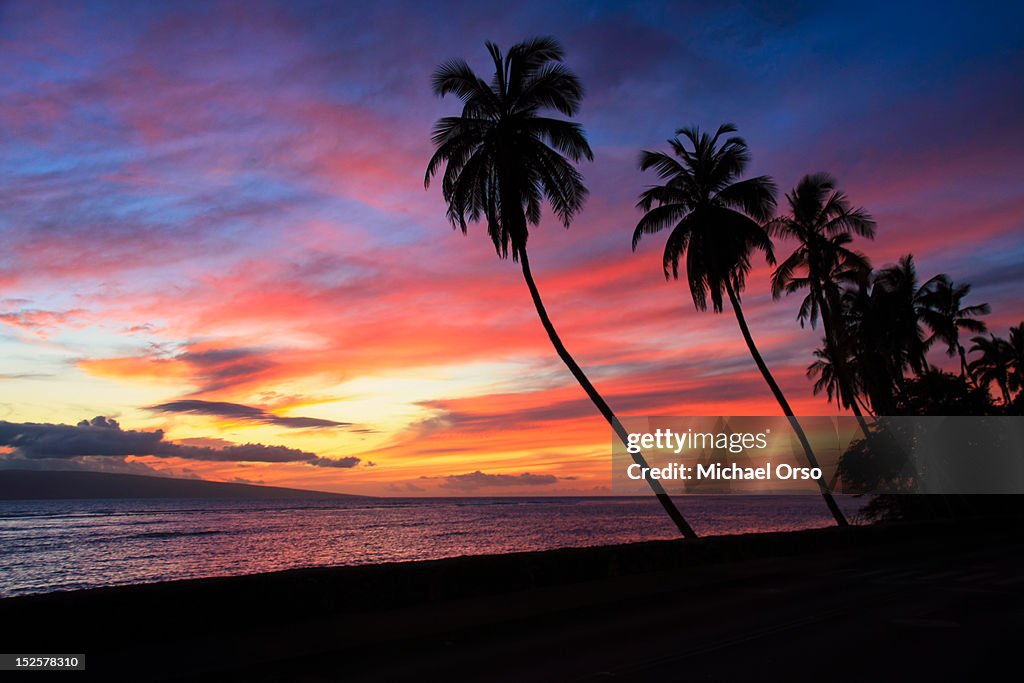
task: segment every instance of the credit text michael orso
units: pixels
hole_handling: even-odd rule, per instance
[[[680,463],[670,463],[663,467],[644,467],[636,463],[627,466],[627,476],[633,480],[657,479],[672,480],[818,480],[823,476],[819,468],[798,467],[784,463],[773,466],[769,461],[759,467],[743,467],[734,462],[705,462],[691,466]],[[723,432],[695,432],[691,429],[681,432],[660,428],[651,433],[632,433],[628,435],[627,452],[634,454],[640,453],[642,449],[670,450],[677,454],[686,449],[713,449],[736,454],[755,449],[762,450],[767,448],[769,429],[759,433]]]

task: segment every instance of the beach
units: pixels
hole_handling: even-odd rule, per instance
[[[0,598],[40,592],[269,572],[304,567],[376,564],[576,547],[601,546],[678,537],[660,507],[651,497],[391,498],[316,498],[310,493],[307,498],[238,500],[202,498],[21,500],[0,501]],[[677,504],[685,511],[701,535],[739,534],[760,531],[785,531],[830,526],[829,514],[817,495],[768,496],[704,495],[677,497]],[[839,500],[852,517],[865,500],[845,496]]]
[[[585,680],[648,680],[665,675],[670,680],[862,680],[883,669],[888,680],[902,675],[943,680],[978,675],[1014,655],[1013,644],[1024,623],[1024,589],[1019,572],[1024,546],[1018,518],[768,533],[389,564],[313,569],[45,594],[0,600],[0,621],[18,625],[8,639],[11,651],[85,652],[88,672],[99,680]]]

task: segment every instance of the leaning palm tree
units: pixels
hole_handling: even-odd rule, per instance
[[[553,38],[537,38],[512,46],[504,56],[498,45],[486,43],[495,70],[489,83],[475,73],[464,60],[451,60],[441,65],[433,74],[432,87],[437,96],[456,95],[463,103],[461,115],[439,118],[434,127],[432,140],[436,149],[426,168],[425,185],[445,166],[441,184],[450,224],[466,234],[468,222],[484,221],[499,258],[518,261],[542,324],[556,352],[624,444],[629,438],[618,419],[566,348],[550,320],[531,271],[527,249],[529,227],[538,225],[545,198],[566,228],[582,206],[587,191],[573,163],[593,156],[579,123],[550,116],[551,109],[567,118],[577,113],[584,89],[576,75],[563,64],[563,49]],[[647,479],[661,504],[685,538],[696,536],[658,480]],[[638,452],[632,456],[643,468],[647,464]]]
[[[977,336],[971,339],[973,343],[968,353],[981,353],[980,357],[970,362],[967,368],[980,388],[986,388],[994,383],[999,387],[1004,405],[1009,405],[1011,401],[1010,390],[1010,366],[1013,353],[1013,349],[1007,341],[994,335],[989,337]]]
[[[871,239],[875,233],[875,221],[863,208],[852,208],[846,194],[836,189],[836,181],[827,173],[805,175],[794,189],[786,195],[790,215],[773,218],[766,226],[772,235],[797,241],[795,251],[779,265],[771,277],[773,298],[805,289],[809,290],[799,310],[798,317],[802,327],[808,319],[813,329],[820,317],[825,335],[825,351],[832,364],[838,403],[852,410],[863,432],[867,435],[868,429],[854,394],[853,371],[847,365],[845,355],[838,350],[839,343],[842,287],[860,280],[871,267],[863,254],[848,248],[854,234]]]
[[[709,297],[714,312],[722,313],[724,297],[728,298],[745,342],[758,368],[793,428],[811,465],[817,468],[817,460],[804,432],[756,346],[742,311],[740,296],[750,269],[752,252],[762,251],[770,264],[774,263],[772,243],[762,224],[770,219],[775,207],[775,185],[769,177],[761,176],[740,180],[749,161],[748,147],[742,138],[729,135],[737,130],[732,124],[724,124],[712,136],[695,128],[680,129],[668,142],[673,153],[642,151],[640,161],[641,170],[654,169],[665,184],[652,186],[643,192],[637,205],[645,213],[634,230],[632,244],[634,251],[643,236],[671,228],[662,258],[665,277],[679,278],[680,260],[685,258],[686,277],[694,304],[699,311],[706,311]],[[847,522],[823,480],[818,480],[820,490],[838,525],[845,526]]]
[[[961,368],[960,375],[962,379],[967,379],[967,368],[966,351],[960,340],[961,330],[979,334],[986,332],[987,328],[984,322],[977,320],[977,316],[989,314],[991,309],[987,303],[963,306],[963,301],[972,288],[970,284],[955,285],[949,277],[943,274],[935,278],[931,291],[927,293],[928,305],[922,308],[921,314],[924,322],[933,330],[933,334],[925,342],[926,346],[931,346],[936,340],[946,344],[948,357],[959,355]]]

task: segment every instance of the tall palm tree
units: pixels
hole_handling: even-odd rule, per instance
[[[994,335],[989,337],[977,336],[972,339],[973,344],[969,350],[972,354],[977,352],[982,355],[969,363],[968,369],[980,387],[987,387],[994,383],[999,387],[1004,405],[1009,405],[1011,401],[1010,390],[1010,366],[1013,355],[1013,349],[1007,341]]]
[[[841,315],[842,325],[838,328],[844,335],[840,338],[841,348],[847,355],[846,365],[856,384],[855,389],[866,397],[872,413],[876,415],[892,415],[895,408],[899,382],[897,375],[901,376],[905,365],[905,354],[900,344],[893,341],[889,319],[887,300],[882,288],[873,286],[874,275],[870,273],[843,291],[841,298]]]
[[[908,368],[918,375],[923,374],[928,368],[925,355],[927,348],[925,332],[921,324],[926,322],[934,305],[934,289],[941,280],[949,277],[943,274],[935,276],[919,286],[916,267],[912,253],[899,258],[896,264],[885,267],[875,275],[873,289],[874,302],[887,322],[887,331],[879,330],[879,338],[874,341],[884,345],[891,353],[893,362],[899,368],[895,375],[898,386],[902,387],[904,377],[903,369]]]
[[[920,286],[912,254],[899,258],[898,264],[888,266],[877,272],[865,274],[852,285],[844,288],[840,299],[842,324],[839,331],[845,330],[851,361],[846,364],[854,381],[867,397],[875,415],[892,415],[905,383],[908,369],[919,376],[927,371],[926,350],[928,345],[924,324],[935,317],[935,290],[946,275],[937,275]]]
[[[832,364],[838,403],[852,410],[863,432],[867,434],[868,430],[856,399],[851,369],[847,366],[845,354],[838,352],[842,286],[858,281],[870,268],[867,257],[848,247],[855,234],[871,239],[875,233],[875,221],[863,208],[852,208],[846,194],[836,189],[835,179],[827,173],[806,174],[791,192],[786,195],[790,215],[776,217],[767,223],[768,232],[778,237],[792,239],[798,243],[794,252],[779,265],[771,277],[773,298],[805,289],[809,290],[799,310],[798,317],[802,327],[808,318],[813,329],[820,316],[825,335],[825,351]],[[832,399],[831,387],[827,395]]]
[[[685,269],[691,295],[697,310],[706,311],[709,297],[714,312],[722,313],[724,297],[728,297],[744,340],[758,368],[793,428],[812,466],[817,467],[817,460],[804,432],[756,346],[742,311],[740,296],[750,269],[752,252],[762,251],[769,263],[775,263],[771,241],[763,226],[775,210],[775,185],[769,177],[761,176],[740,180],[749,161],[748,147],[741,137],[729,135],[737,130],[732,124],[724,124],[712,136],[694,127],[681,129],[668,142],[673,153],[642,151],[640,161],[641,170],[654,169],[665,184],[652,186],[643,192],[637,205],[645,213],[634,230],[632,244],[634,251],[643,236],[671,228],[662,258],[665,277],[679,278],[679,261],[685,257]],[[837,523],[844,527],[847,522],[824,482],[818,480],[820,490]]]
[[[542,202],[546,199],[566,229],[582,206],[587,191],[573,162],[594,157],[579,123],[547,115],[553,110],[569,118],[577,113],[584,90],[577,76],[563,64],[563,49],[554,39],[541,37],[513,45],[504,56],[497,44],[486,43],[495,69],[489,83],[475,73],[464,60],[450,60],[436,69],[431,83],[437,96],[456,95],[463,103],[461,115],[439,118],[434,127],[432,140],[436,149],[426,168],[425,185],[445,166],[441,184],[451,224],[467,233],[467,222],[484,221],[499,258],[518,261],[542,324],[556,352],[624,444],[629,438],[618,419],[565,347],[547,313],[530,268],[527,250],[529,227],[540,223]],[[658,480],[647,479],[656,496],[684,537],[696,536]],[[646,467],[643,455],[636,453],[633,460]]]
[[[963,302],[972,287],[968,284],[955,285],[947,275],[942,275],[935,277],[933,289],[928,294],[928,305],[922,308],[922,319],[933,330],[933,334],[925,343],[928,347],[937,340],[947,344],[947,356],[959,355],[961,367],[960,377],[967,379],[967,368],[966,351],[960,340],[960,330],[980,334],[987,331],[985,323],[975,318],[990,313],[990,306],[986,303],[968,306],[963,306]]]

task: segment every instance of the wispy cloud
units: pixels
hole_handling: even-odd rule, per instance
[[[262,409],[240,404],[220,401],[209,401],[193,399],[184,399],[147,407],[148,410],[166,413],[185,413],[203,415],[267,424],[297,429],[328,428],[351,426],[351,423],[308,417],[279,416]]]
[[[440,485],[443,488],[452,489],[460,491],[474,491],[483,488],[511,488],[549,486],[557,483],[558,478],[553,475],[524,472],[519,474],[489,474],[478,470],[473,472],[444,477]]]
[[[41,339],[45,339],[53,332],[63,326],[77,323],[84,313],[83,309],[76,309],[64,311],[52,311],[36,309],[23,309],[18,311],[0,313],[0,322],[5,323],[23,331],[32,333]]]

